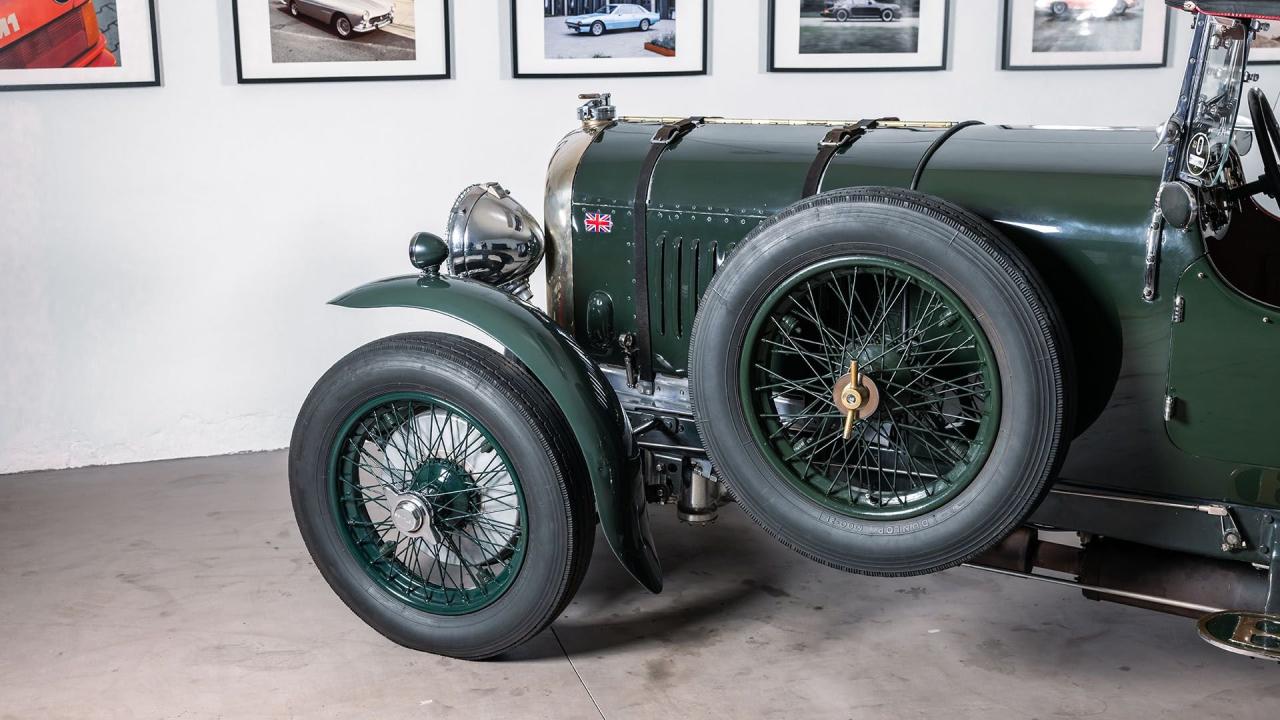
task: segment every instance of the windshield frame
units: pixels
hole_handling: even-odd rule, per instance
[[[1249,20],[1202,15],[1197,18],[1196,30],[1179,109],[1184,111],[1181,126],[1181,147],[1175,162],[1177,179],[1199,187],[1212,187],[1225,183],[1225,171],[1230,161],[1235,130],[1241,108],[1249,51],[1254,39],[1255,24]]]

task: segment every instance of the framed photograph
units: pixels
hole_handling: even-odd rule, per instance
[[[1164,67],[1167,63],[1170,20],[1164,0],[1005,0],[1005,14],[1003,70],[1134,68]]]
[[[26,90],[95,87],[157,86],[161,83],[154,0],[0,0],[0,90]]]
[[[1271,21],[1269,29],[1258,33],[1249,54],[1249,65],[1261,65],[1280,64],[1280,21]]]
[[[518,78],[698,75],[707,73],[707,0],[633,0],[626,2],[610,2],[606,0],[511,0],[514,75]]]
[[[237,59],[237,76],[240,83],[382,80],[446,79],[451,76],[451,57],[449,0],[234,0],[232,5]]]
[[[950,0],[769,0],[769,70],[773,72],[943,70],[947,64]]]

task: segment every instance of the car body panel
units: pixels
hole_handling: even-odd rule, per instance
[[[681,377],[687,373],[687,345],[698,300],[727,255],[760,222],[802,198],[806,175],[819,143],[831,127],[823,124],[787,125],[707,124],[671,146],[656,168],[648,200],[649,260],[652,317],[662,323],[652,334],[658,370]],[[634,196],[641,163],[660,124],[625,122],[603,131],[587,150],[573,186],[575,276],[592,278],[592,289],[608,293],[619,317],[618,332],[633,330],[635,280],[631,271]],[[857,184],[908,185],[916,164],[938,132],[891,129],[872,132],[831,161],[825,188]],[[578,328],[578,338],[597,362],[620,364],[624,361],[616,343],[591,343],[588,314],[591,291],[574,293],[572,317],[557,318],[566,327]],[[611,214],[613,229],[609,234],[582,233],[582,221],[587,212]],[[865,152],[870,164],[865,166],[852,159]]]
[[[352,25],[352,29],[357,32],[366,32],[386,26],[393,21],[394,3],[390,0],[295,0],[300,14],[327,24],[339,13],[346,15]],[[372,20],[367,24],[363,24],[363,15],[367,12]]]
[[[983,216],[1024,251],[1045,280],[1059,309],[1063,312],[1075,351],[1080,416],[1078,430],[1061,472],[1062,479],[1128,492],[1279,506],[1280,498],[1266,496],[1233,480],[1246,466],[1182,452],[1169,439],[1163,419],[1176,286],[1182,271],[1206,253],[1200,232],[1165,229],[1156,300],[1148,303],[1141,298],[1145,234],[1165,154],[1152,152],[1149,129],[1043,129],[985,126],[966,129],[946,143],[931,160],[919,189],[946,198]]]
[[[876,0],[838,0],[834,4],[828,5],[822,12],[823,17],[836,17],[839,11],[844,10],[850,18],[880,18],[886,10],[892,13],[895,19],[902,17],[902,9],[899,3],[880,2]]]
[[[1138,0],[1036,0],[1035,10],[1042,12],[1054,12],[1056,7],[1065,7],[1065,12],[1089,12],[1098,17],[1123,13],[1138,6]]]
[[[17,0],[5,4],[0,11],[0,68],[17,69],[68,67],[113,66],[117,64],[115,56],[107,49],[105,37],[101,34],[92,0],[72,0],[66,3],[53,0]],[[83,42],[69,46],[49,40],[48,33],[61,33],[64,40],[83,32]],[[33,46],[24,41],[42,42],[44,49],[40,51],[31,50],[35,60],[21,57],[17,54]]]
[[[1280,311],[1242,295],[1224,281],[1208,258],[1202,258],[1185,270],[1179,282],[1176,295],[1181,299],[1181,321],[1174,325],[1170,357],[1169,395],[1176,400],[1166,427],[1173,442],[1189,453],[1233,460],[1259,466],[1280,467],[1280,443],[1273,423],[1257,421],[1276,414],[1276,398],[1280,396],[1280,369],[1275,360],[1280,357]]]
[[[643,20],[648,20],[651,27],[656,24],[662,19],[660,15],[637,5],[622,4],[606,6],[605,10],[598,12],[566,17],[565,22],[568,27],[578,32],[589,32],[594,23],[601,22],[607,31],[639,29]],[[613,8],[620,8],[615,12]]]
[[[1185,452],[1172,443],[1162,421],[1175,291],[1180,273],[1206,253],[1200,233],[1166,229],[1157,297],[1153,303],[1142,299],[1145,236],[1165,154],[1152,152],[1150,129],[971,127],[951,135],[928,161],[918,190],[955,202],[990,222],[1026,254],[1046,283],[1065,320],[1074,351],[1078,405],[1077,434],[1061,475],[1064,479],[1123,491],[1279,507],[1280,500],[1254,484],[1236,481],[1249,466]],[[759,223],[800,198],[805,174],[831,124],[725,124],[702,125],[669,147],[658,163],[648,197],[648,257],[653,365],[658,374],[686,376],[690,330],[699,299],[724,258]],[[625,358],[615,342],[589,340],[600,311],[589,306],[594,292],[608,294],[615,333],[635,332],[634,216],[637,179],[659,122],[625,122],[602,131],[584,152],[573,181],[572,303],[561,303],[559,322],[570,329],[595,362],[620,366]],[[821,190],[861,185],[908,186],[923,157],[944,133],[938,128],[881,127],[868,132],[831,161]],[[614,222],[609,235],[583,231],[585,213],[610,213]]]
[[[657,593],[662,587],[661,570],[648,524],[644,492],[637,475],[636,459],[625,444],[629,437],[619,401],[598,369],[590,363],[574,341],[541,311],[500,290],[477,281],[453,278],[411,275],[391,278],[361,286],[332,301],[336,305],[352,308],[408,307],[434,311],[458,320],[481,331],[503,346],[541,382],[565,415],[584,460],[594,493],[601,528],[612,550],[631,574],[647,588]]]

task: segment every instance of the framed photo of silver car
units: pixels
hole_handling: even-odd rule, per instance
[[[235,0],[232,5],[237,57],[237,76],[240,83],[373,80],[445,79],[451,77],[450,16],[449,0]]]
[[[160,85],[160,71],[154,0],[0,0],[0,90],[23,90],[144,86]]]
[[[1169,35],[1169,13],[1163,0],[1005,0],[1003,70],[1132,68],[1164,67],[1167,62]]]
[[[626,2],[609,2],[605,0],[511,0],[514,75],[519,78],[542,77],[586,77],[706,74],[707,66],[707,0],[633,0]]]
[[[771,0],[769,8],[769,68],[771,72],[941,70],[946,68],[951,0]]]

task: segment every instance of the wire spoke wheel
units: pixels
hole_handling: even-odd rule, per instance
[[[690,341],[690,391],[699,432],[709,457],[746,513],[779,541],[807,557],[841,569],[875,575],[908,575],[939,571],[974,558],[1028,519],[1056,473],[1072,422],[1070,369],[1062,364],[1063,325],[1045,287],[1018,249],[980,218],[950,203],[912,191],[877,186],[830,191],[793,205],[760,225],[736,248],[703,295]]]
[[[904,261],[870,255],[828,259],[788,278],[764,300],[747,331],[740,369],[740,393],[750,431],[769,462],[790,486],[831,510],[856,518],[887,520],[911,517],[940,507],[956,496],[981,470],[990,453],[1000,422],[1000,387],[994,352],[973,313],[936,278]],[[857,387],[857,410],[840,401],[841,387]]]
[[[431,614],[456,615],[474,612],[493,603],[510,587],[522,564],[528,531],[524,495],[512,464],[488,430],[460,408],[423,392],[385,394],[368,402],[352,414],[339,434],[331,458],[330,491],[340,534],[371,579],[406,604]]]

